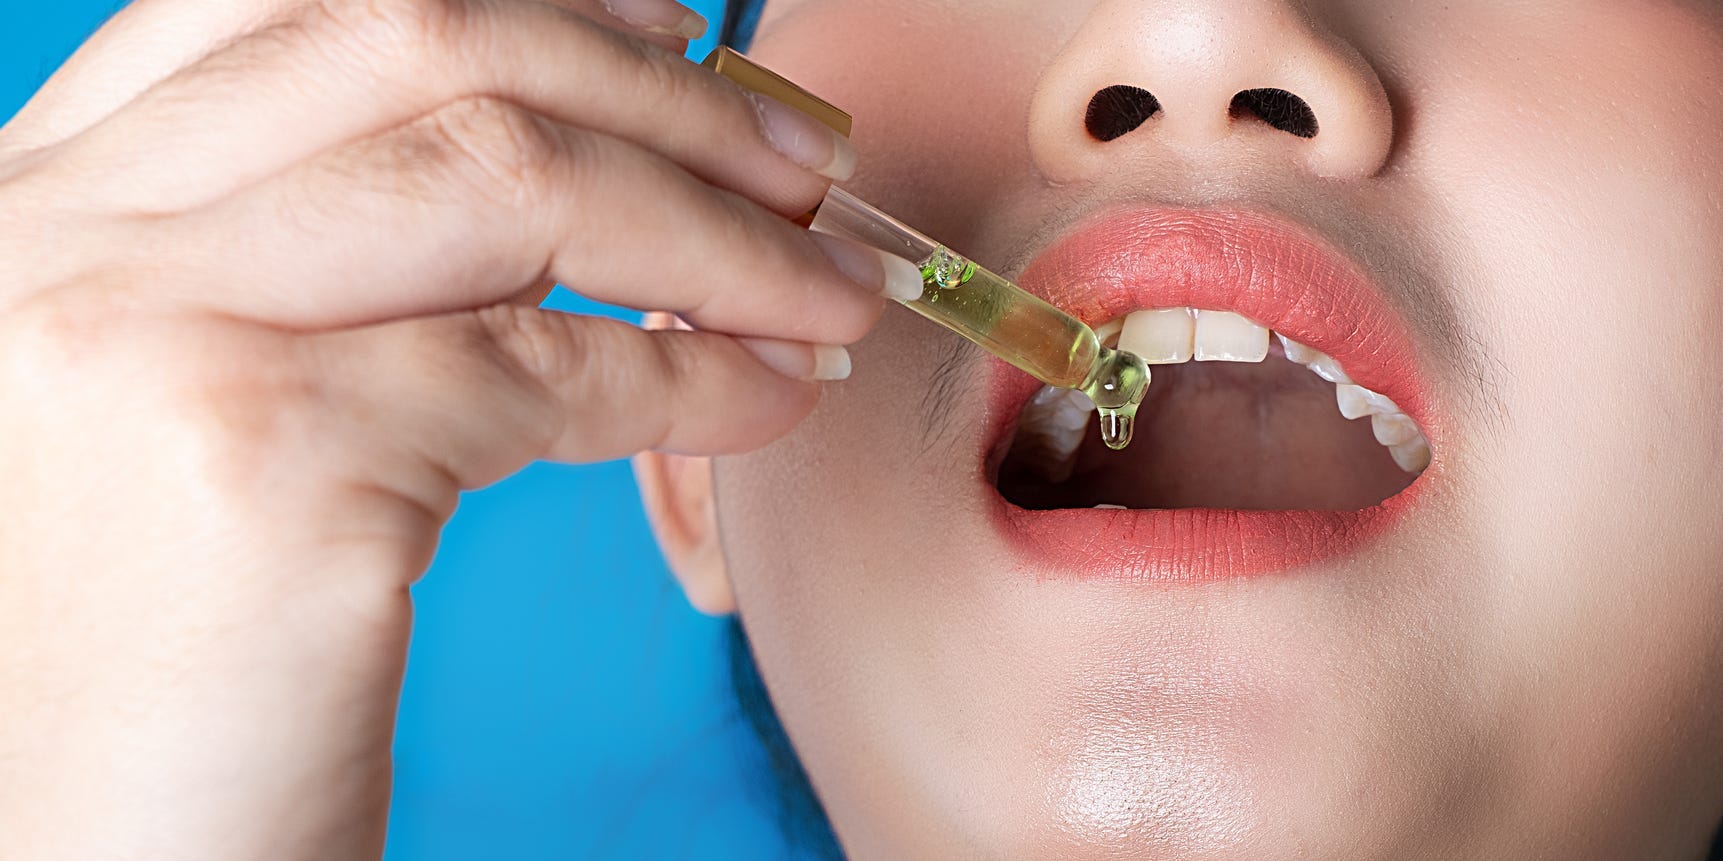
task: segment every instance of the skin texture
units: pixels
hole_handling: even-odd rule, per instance
[[[490,484],[538,458],[586,462],[657,449],[714,455],[752,449],[789,429],[816,404],[820,381],[845,372],[841,344],[861,338],[883,310],[886,260],[872,250],[810,236],[784,219],[817,204],[847,147],[832,136],[772,134],[804,127],[682,59],[684,40],[612,17],[599,2],[255,2],[140,0],[115,18],[0,135],[0,498],[0,858],[367,858],[381,853],[388,798],[391,736],[411,620],[408,586],[424,569],[461,490]],[[536,307],[555,281],[599,300],[678,312],[701,331],[647,332],[621,322],[555,314]]]
[[[1169,588],[1048,580],[1018,560],[984,514],[992,504],[975,453],[984,393],[970,383],[989,360],[906,313],[894,312],[855,350],[856,370],[789,436],[757,452],[707,463],[648,455],[640,472],[670,560],[700,607],[741,612],[769,688],[848,853],[855,858],[1480,859],[1701,859],[1723,812],[1723,532],[1723,378],[1705,354],[1723,318],[1723,7],[1713,2],[1314,0],[1103,0],[1099,2],[771,0],[752,56],[855,114],[862,173],[846,187],[1008,276],[1074,218],[1117,202],[1261,209],[1308,225],[1360,261],[1412,328],[1444,432],[1416,515],[1358,555],[1283,576]],[[1281,87],[1307,99],[1322,126],[1313,142],[1227,116],[1229,97],[1245,87]],[[1108,144],[1086,136],[1082,113],[1095,90],[1121,82],[1154,92],[1165,112]]]
[[[1116,201],[1248,205],[1301,221],[1358,257],[1412,326],[1446,427],[1417,517],[1355,557],[1294,575],[1164,589],[1046,580],[1014,558],[988,523],[976,447],[981,357],[899,312],[859,345],[854,380],[823,392],[840,345],[860,340],[880,317],[884,262],[807,236],[784,221],[820,200],[842,146],[768,121],[770,110],[677,59],[682,39],[635,25],[682,19],[644,0],[622,21],[591,0],[138,1],[127,8],[0,135],[0,713],[0,858],[375,858],[386,818],[391,732],[411,616],[407,596],[459,494],[541,457],[580,462],[640,452],[641,482],[666,552],[698,607],[743,612],[777,703],[851,855],[857,858],[1697,858],[1723,807],[1720,665],[1719,379],[1701,352],[1720,320],[1722,10],[1710,3],[1126,2],[775,0],[758,56],[856,112],[864,194],[1009,275],[1071,218]],[[1314,141],[1218,118],[1229,90],[1245,85],[1293,88],[1320,114]],[[1160,94],[1166,115],[1104,146],[1083,137],[1087,94],[1122,79]],[[676,313],[698,331],[652,331],[536,310],[551,278],[598,299]]]

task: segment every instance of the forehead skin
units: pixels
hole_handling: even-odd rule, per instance
[[[855,352],[855,377],[828,390],[815,416],[780,444],[716,464],[720,520],[738,602],[774,698],[851,857],[1504,858],[1697,858],[1723,810],[1723,698],[1713,680],[1723,664],[1723,375],[1708,354],[1723,308],[1723,5],[1716,2],[1321,0],[1291,6],[1274,0],[893,2],[889,0],[771,0],[752,55],[854,114],[863,170],[849,188],[1008,274],[1080,215],[1113,202],[1264,208],[1307,225],[1356,258],[1414,330],[1423,368],[1447,417],[1440,466],[1413,521],[1361,554],[1294,576],[1166,590],[1046,581],[1010,551],[991,526],[974,456],[983,356],[907,313],[893,313]],[[1393,106],[1387,159],[1369,174],[1333,180],[1249,140],[1191,146],[1134,133],[1109,150],[1083,149],[1082,129],[1038,122],[1048,98],[1078,98],[1097,67],[1151,90],[1174,92],[1225,63],[1257,63],[1266,81],[1290,72],[1271,48],[1242,57],[1224,47],[1249,39],[1356,53]],[[1288,27],[1283,40],[1250,29]]]

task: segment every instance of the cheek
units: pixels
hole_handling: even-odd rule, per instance
[[[1404,118],[1402,174],[1391,181],[1423,189],[1431,231],[1441,233],[1458,283],[1453,291],[1495,362],[1467,421],[1476,488],[1467,502],[1484,528],[1482,568],[1516,573],[1500,580],[1491,616],[1508,621],[1502,647],[1507,654],[1568,656],[1560,671],[1526,665],[1524,683],[1561,701],[1597,703],[1595,728],[1649,725],[1706,686],[1694,676],[1694,657],[1716,649],[1715,614],[1723,602],[1723,579],[1715,576],[1723,550],[1714,518],[1723,505],[1717,464],[1723,449],[1723,378],[1710,350],[1723,312],[1723,130],[1723,10],[1666,3],[1569,3],[1562,18],[1530,12],[1462,39],[1447,37],[1399,45],[1400,65],[1424,76],[1402,83],[1404,100],[1418,107]],[[1522,60],[1514,77],[1499,73],[1506,57]]]
[[[1580,13],[1517,34],[1503,27],[1493,43],[1474,40],[1476,54],[1420,60],[1420,66],[1452,70],[1421,93],[1406,145],[1413,163],[1463,250],[1458,295],[1504,369],[1490,402],[1475,405],[1494,420],[1472,422],[1484,437],[1513,442],[1492,453],[1498,481],[1484,497],[1501,501],[1503,521],[1535,500],[1551,523],[1541,535],[1567,535],[1603,524],[1653,540],[1621,548],[1620,564],[1640,565],[1666,551],[1671,536],[1710,535],[1699,523],[1670,517],[1669,500],[1709,501],[1687,512],[1700,517],[1717,509],[1712,467],[1723,422],[1723,391],[1706,350],[1723,312],[1723,171],[1723,125],[1715,121],[1723,106],[1723,42],[1716,17],[1658,3],[1611,4],[1606,9],[1580,4]],[[1503,561],[1505,567],[1549,566],[1553,547],[1506,541],[1525,555]],[[1499,74],[1500,56],[1527,56],[1526,74],[1507,81]],[[1563,560],[1583,571],[1600,567],[1596,556]]]
[[[1457,282],[1452,292],[1500,365],[1487,395],[1472,403],[1470,446],[1490,468],[1473,477],[1479,571],[1514,572],[1474,615],[1499,633],[1501,655],[1573,655],[1557,669],[1502,658],[1502,688],[1540,692],[1525,714],[1597,701],[1596,691],[1627,692],[1589,727],[1601,735],[1693,708],[1671,703],[1705,687],[1681,667],[1713,641],[1723,548],[1710,519],[1721,506],[1714,464],[1723,452],[1723,385],[1703,349],[1723,314],[1723,197],[1719,22],[1669,4],[1594,0],[1563,5],[1567,18],[1475,5],[1467,31],[1443,33],[1440,4],[1406,3],[1371,42],[1391,46],[1390,76],[1403,104],[1399,165],[1383,185],[1404,191]],[[1093,608],[989,591],[962,571],[1010,571],[1013,561],[965,555],[994,543],[974,515],[982,491],[966,466],[939,458],[965,429],[931,424],[925,402],[949,336],[897,308],[858,350],[855,378],[831,389],[809,422],[767,451],[719,463],[721,514],[736,587],[777,705],[858,858],[893,816],[920,824],[897,831],[935,835],[966,822],[976,845],[1035,821],[1049,845],[1146,837],[1195,848],[1227,846],[1279,800],[1252,795],[1251,787],[1293,784],[1277,773],[1242,774],[1226,765],[1329,742],[1342,763],[1346,740],[1284,716],[1324,696],[1289,679],[1281,722],[1309,732],[1276,740],[1251,682],[1272,672],[1197,659],[1140,665],[1070,638],[1093,621]],[[802,0],[778,6],[755,57],[854,114],[863,172],[852,185],[861,195],[984,261],[1009,251],[976,243],[1031,232],[1006,220],[1045,210],[1011,197],[1037,193],[1023,127],[1038,74],[1082,10],[1059,4],[925,2]],[[1438,762],[1457,747],[1432,728],[1429,748],[1401,761]],[[1208,676],[1167,677],[1165,666],[1203,666]],[[1157,714],[1195,718],[1143,727],[1130,721]],[[960,383],[942,397],[976,415]],[[1263,618],[1217,624],[1220,630],[1259,630]],[[1422,675],[1430,689],[1461,689],[1463,682]],[[1361,648],[1333,657],[1336,666],[1356,666]],[[1146,808],[1166,814],[1151,824],[1130,818]],[[1030,47],[971,53],[963,44]],[[1514,58],[1523,75],[1503,77],[1503,58]]]

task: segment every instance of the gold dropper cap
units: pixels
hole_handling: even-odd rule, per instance
[[[727,46],[721,46],[709,54],[701,64],[749,91],[772,98],[799,110],[831,128],[839,134],[849,138],[852,131],[852,117],[847,113]]]
[[[701,64],[749,91],[776,100],[800,111],[827,126],[846,138],[851,135],[853,124],[851,115],[778,74],[758,64],[728,46],[720,46],[709,54]],[[811,226],[819,207],[792,220],[800,226],[805,227]]]

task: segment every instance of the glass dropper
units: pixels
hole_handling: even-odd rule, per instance
[[[1136,413],[1150,383],[1150,371],[1143,361],[1130,353],[1105,347],[1090,327],[994,273],[979,266],[835,185],[812,217],[811,229],[848,238],[910,260],[921,269],[924,289],[920,297],[904,302],[910,309],[964,337],[1050,386],[1081,390],[1098,408],[1104,442],[1112,449],[1123,449],[1131,440]],[[728,47],[719,46],[701,64],[746,89],[794,107],[847,138],[851,130],[850,115]]]
[[[1130,443],[1135,415],[1150,383],[1150,371],[1140,357],[1104,346],[1089,326],[998,275],[973,263],[845,190],[834,185],[812,219],[813,230],[854,240],[915,262],[922,272],[924,288],[921,297],[903,302],[914,311],[969,340],[1048,385],[1081,391],[1094,402],[1100,414],[1103,440],[1110,448],[1121,449]]]

